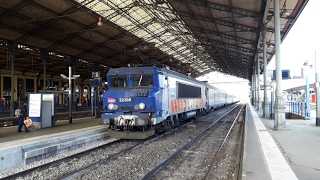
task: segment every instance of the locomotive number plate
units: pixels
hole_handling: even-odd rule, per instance
[[[133,99],[129,97],[127,98],[119,98],[119,102],[133,102]]]

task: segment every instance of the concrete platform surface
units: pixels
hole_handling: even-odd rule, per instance
[[[244,160],[243,179],[253,180],[260,179],[289,179],[316,180],[320,179],[320,127],[315,126],[315,111],[312,111],[310,120],[294,119],[286,119],[286,128],[282,130],[274,130],[274,120],[272,119],[262,117],[263,114],[262,109],[258,110],[254,109],[252,106],[248,105],[247,112],[246,132]]]
[[[60,120],[55,122],[55,126],[53,127],[41,129],[33,129],[31,128],[29,133],[23,132],[19,133],[17,132],[18,126],[2,127],[0,127],[0,143],[4,143],[5,142],[18,140],[26,138],[34,137],[52,134],[56,133],[69,131],[88,127],[97,126],[98,126],[98,119],[96,118],[79,118],[77,119],[73,119],[72,124],[71,123],[70,125],[68,120]],[[22,131],[24,131],[24,127],[23,126]]]
[[[107,133],[107,126],[98,125],[97,119],[91,118],[84,118],[82,119],[74,119],[72,124],[69,124],[69,121],[57,121],[56,126],[42,129],[34,129],[30,128],[30,132],[17,132],[17,126],[13,126],[0,129],[0,180],[2,175],[1,171],[10,171],[10,170],[21,166],[28,165],[34,162],[38,162],[47,158],[63,154],[78,149],[83,149],[96,143],[103,143],[108,136]]]

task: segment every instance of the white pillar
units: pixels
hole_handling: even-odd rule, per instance
[[[263,113],[263,117],[270,117],[270,112],[269,108],[270,104],[267,91],[268,91],[268,87],[267,76],[267,59],[266,54],[267,50],[266,43],[266,29],[264,24],[263,35],[263,52],[264,74],[264,104]]]
[[[69,89],[68,93],[69,103],[68,101],[69,105],[69,124],[72,124],[72,105],[71,107],[72,99],[71,93],[72,89],[72,85],[71,83],[72,75],[72,70],[70,65],[69,67]]]
[[[251,103],[253,107],[254,104],[254,75],[252,75],[251,88]]]
[[[255,81],[256,83],[255,76],[255,70],[253,70],[253,76],[252,74],[253,79],[252,77],[253,81],[252,83],[253,95],[253,106],[255,106],[256,102],[256,88]]]
[[[320,99],[319,92],[319,75],[317,67],[318,67],[317,65],[316,54],[316,50],[315,53],[315,83],[316,89],[315,87],[316,101],[316,126],[320,126],[320,101],[319,97]]]
[[[257,60],[256,58],[257,62],[257,110],[260,110],[261,108],[260,89],[260,65],[259,54],[257,54]]]
[[[281,57],[281,50],[280,43],[281,45],[280,32],[280,15],[279,4],[279,0],[274,0],[274,12],[275,40],[275,53],[276,73],[276,82],[275,103],[274,108],[275,116],[274,129],[276,130],[285,128],[286,127],[285,114],[285,106],[284,101],[282,97],[282,78]]]

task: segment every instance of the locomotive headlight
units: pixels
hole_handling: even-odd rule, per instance
[[[109,104],[108,107],[109,110],[113,110],[114,104]]]
[[[144,103],[139,103],[139,105],[138,105],[140,110],[144,110],[146,106],[145,105]]]
[[[134,106],[135,111],[136,110],[140,110],[138,109],[143,110],[145,109],[145,104],[144,103],[140,103]]]
[[[117,110],[118,108],[118,106],[114,104],[112,104],[112,103],[108,105],[108,109],[111,110]]]

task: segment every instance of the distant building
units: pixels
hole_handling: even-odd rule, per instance
[[[312,76],[313,76],[313,71],[312,67],[306,66],[305,66],[301,68],[301,77]]]

